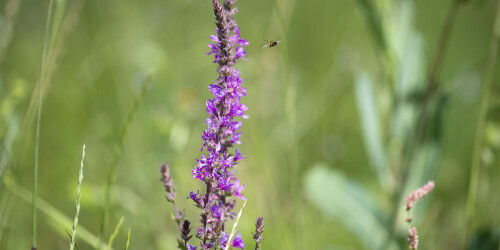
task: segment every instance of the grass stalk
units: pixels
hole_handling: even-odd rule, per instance
[[[427,92],[431,91],[437,87],[438,82],[438,78],[440,74],[443,62],[445,52],[448,45],[451,34],[452,29],[456,19],[461,0],[453,0],[448,11],[444,26],[443,27],[438,45],[436,52],[433,57],[432,62],[429,66],[427,81]]]
[[[37,203],[37,197],[38,175],[38,170],[39,146],[40,126],[42,107],[42,96],[41,92],[40,92],[37,116],[35,144],[35,159],[33,173],[33,186],[32,209],[32,250],[37,249],[37,236],[36,232],[37,224],[37,211],[36,207]]]
[[[66,228],[65,231],[67,234],[70,240],[72,239],[72,234],[70,233],[69,232]],[[81,250],[80,249],[77,243],[75,241],[75,246],[77,250]]]
[[[232,238],[233,238],[236,232],[236,228],[239,222],[239,220],[241,216],[243,210],[246,204],[247,200],[245,200],[242,207],[239,212],[236,220],[233,226],[232,231],[229,237],[226,245],[225,250],[228,250],[230,247]]]
[[[81,188],[83,177],[83,171],[85,155],[85,143],[83,146],[82,152],[81,167],[80,167],[78,183],[77,190],[76,209],[74,219],[72,231],[70,246],[70,250],[74,250],[75,244],[75,240],[77,227],[80,209],[81,193]]]
[[[39,89],[37,119],[36,124],[35,147],[35,154],[33,174],[33,185],[32,208],[32,250],[37,249],[37,230],[36,232],[37,224],[37,207],[36,209],[37,201],[38,172],[39,164],[39,153],[40,131],[41,118],[43,99],[43,86],[45,77],[46,61],[48,51],[50,34],[50,29],[52,17],[52,11],[54,3],[54,0],[50,0],[48,9],[48,13],[46,26],[45,31],[45,38],[42,56],[41,70],[41,74],[38,85]]]
[[[469,189],[466,207],[466,231],[464,239],[465,241],[464,249],[467,244],[470,236],[471,227],[475,211],[475,207],[477,196],[477,192],[480,168],[481,164],[481,157],[483,149],[483,144],[485,133],[485,129],[487,121],[487,114],[490,97],[490,92],[493,80],[494,70],[496,64],[498,48],[498,44],[500,41],[500,1],[497,1],[497,8],[492,37],[491,39],[489,53],[483,79],[483,86],[479,109],[473,151],[469,184]]]
[[[124,219],[124,217],[122,216],[119,221],[114,230],[108,242],[108,244],[106,248],[106,250],[110,250],[115,239],[118,234],[121,227],[123,223]]]
[[[128,250],[130,241],[130,233],[131,231],[129,226],[128,234],[127,235],[127,239],[126,243],[125,250]]]
[[[140,93],[138,93],[136,97],[132,107],[127,116],[126,122],[120,134],[119,140],[115,146],[112,161],[109,170],[106,183],[104,197],[104,203],[102,212],[101,217],[101,222],[99,238],[101,240],[103,239],[107,226],[109,214],[109,208],[111,201],[111,189],[114,183],[115,179],[115,174],[118,163],[120,158],[124,143],[124,139],[139,107],[143,97],[145,94],[147,87],[152,75],[152,71],[150,71],[143,80],[141,84],[141,88]]]

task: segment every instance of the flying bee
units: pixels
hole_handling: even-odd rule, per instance
[[[267,42],[266,43],[263,47],[264,48],[268,47],[271,48],[277,45],[282,41],[280,40],[275,41],[271,41],[263,40]]]

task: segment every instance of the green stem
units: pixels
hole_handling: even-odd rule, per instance
[[[152,71],[150,71],[145,78],[142,83],[140,93],[136,97],[133,106],[128,114],[126,123],[121,132],[120,137],[118,142],[115,146],[114,151],[112,162],[108,174],[105,189],[104,204],[101,219],[101,224],[99,238],[100,242],[103,238],[107,225],[109,208],[110,204],[111,188],[114,182],[115,177],[115,173],[122,150],[124,142],[125,137],[131,124],[144,95],[146,91],[148,83],[152,75]]]
[[[487,114],[490,96],[490,91],[492,83],[498,48],[498,44],[500,41],[500,1],[497,1],[497,10],[490,47],[487,64],[485,70],[483,81],[483,87],[479,110],[477,127],[476,128],[470,177],[466,213],[466,234],[464,238],[466,245],[470,236],[471,226],[475,211],[475,205],[477,197],[477,191],[480,167],[481,163],[481,156],[485,131],[487,120]]]
[[[37,119],[36,127],[35,144],[35,154],[33,175],[33,179],[32,216],[32,249],[37,249],[37,236],[36,232],[37,224],[37,210],[36,206],[37,198],[38,172],[39,149],[40,133],[40,128],[42,108],[43,100],[43,87],[45,76],[45,66],[48,49],[49,39],[50,35],[49,32],[52,19],[52,12],[54,1],[50,0],[48,10],[48,14],[46,26],[45,31],[45,38],[43,52],[42,57],[41,70],[41,74],[38,86],[39,88],[38,104]]]
[[[458,7],[460,6],[461,0],[452,0],[446,19],[445,23],[443,27],[441,35],[436,52],[434,56],[428,72],[427,92],[433,91],[437,87],[437,83],[440,73],[444,59],[444,54],[448,45],[452,29],[455,22],[458,11]]]
[[[37,236],[36,233],[37,222],[36,211],[37,211],[36,207],[37,197],[38,169],[39,147],[40,124],[41,119],[42,105],[42,91],[40,91],[39,99],[38,103],[39,109],[38,107],[37,122],[36,128],[35,151],[35,160],[34,164],[33,183],[32,212],[32,249],[36,249]]]
[[[76,209],[74,219],[72,233],[70,236],[71,239],[70,244],[70,250],[73,250],[75,246],[76,241],[76,234],[79,216],[80,211],[81,193],[81,189],[83,178],[83,173],[85,154],[85,145],[84,143],[82,150],[82,154],[81,165],[79,173],[78,183],[77,190]]]

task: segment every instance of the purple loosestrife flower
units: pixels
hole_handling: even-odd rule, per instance
[[[237,234],[231,241],[231,243],[230,247],[234,247],[242,249],[244,249],[245,245],[245,244],[241,238],[241,234]],[[223,248],[225,249],[229,239],[229,235],[225,233],[224,232],[224,236],[221,237],[220,242]]]
[[[215,54],[215,62],[219,65],[217,70],[219,75],[214,83],[208,86],[209,91],[213,94],[213,98],[206,101],[206,109],[208,116],[206,120],[207,128],[202,134],[203,144],[201,151],[206,150],[206,154],[197,159],[198,164],[193,168],[192,173],[193,178],[203,181],[206,186],[206,192],[201,194],[199,190],[195,193],[191,190],[189,198],[193,200],[196,206],[202,209],[201,218],[201,226],[196,229],[197,235],[202,241],[201,249],[215,248],[219,245],[227,244],[227,235],[224,231],[225,222],[234,218],[233,209],[236,201],[235,197],[244,200],[242,193],[244,187],[234,175],[237,162],[245,157],[236,149],[234,153],[230,151],[234,144],[240,144],[239,138],[242,133],[238,131],[243,123],[235,118],[249,118],[244,113],[248,108],[240,102],[241,98],[246,95],[246,89],[241,86],[240,72],[234,67],[238,60],[247,54],[243,47],[250,43],[240,37],[240,29],[232,16],[238,11],[232,8],[236,0],[226,0],[223,5],[216,0],[212,0],[217,27],[216,32],[218,36],[209,36],[214,43],[209,44],[211,51],[207,55]],[[239,235],[231,242],[231,246],[243,248],[244,244]]]

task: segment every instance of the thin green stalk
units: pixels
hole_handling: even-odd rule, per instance
[[[247,200],[245,200],[242,207],[239,212],[236,220],[233,226],[231,233],[229,237],[226,245],[225,250],[228,250],[230,247],[232,239],[234,236],[236,232],[236,228],[239,222],[239,220],[241,216],[243,210],[246,204]]]
[[[457,13],[458,13],[458,9],[462,0],[452,0],[446,19],[445,23],[443,27],[441,35],[436,52],[434,55],[432,62],[429,66],[428,74],[427,91],[431,91],[437,87],[438,81],[438,77],[439,77],[443,62],[443,58],[447,47],[449,43],[449,40],[453,26],[455,22]]]
[[[452,0],[441,34],[438,46],[428,70],[427,80],[427,84],[423,99],[421,106],[422,106],[416,124],[416,132],[414,136],[412,144],[417,143],[425,133],[427,128],[426,119],[427,109],[429,102],[436,91],[437,91],[439,83],[439,77],[444,59],[445,54],[456,18],[460,6],[463,0]],[[403,172],[405,176],[408,171],[404,170]],[[413,150],[409,153],[412,154]]]
[[[85,155],[85,143],[83,146],[82,152],[81,167],[79,172],[79,176],[77,190],[76,209],[74,219],[72,232],[70,246],[70,250],[73,250],[75,246],[76,228],[77,230],[78,219],[80,210],[81,192],[81,188],[83,177],[83,171]]]
[[[131,231],[129,226],[128,234],[127,235],[127,239],[126,243],[125,250],[128,250],[130,241],[130,233]]]
[[[131,109],[128,114],[126,122],[121,132],[118,142],[115,146],[112,161],[109,170],[106,183],[104,197],[104,204],[102,212],[99,239],[102,240],[106,230],[108,221],[108,217],[111,195],[111,187],[113,186],[115,178],[115,173],[121,154],[123,147],[125,137],[136,113],[144,96],[150,79],[152,74],[151,70],[146,76],[142,83],[140,93],[138,93],[136,97],[133,105]]]
[[[37,239],[36,231],[37,225],[37,217],[36,211],[37,211],[36,207],[37,197],[38,174],[38,169],[39,147],[40,124],[41,117],[42,107],[42,92],[40,92],[39,101],[39,105],[37,117],[36,131],[35,146],[35,157],[33,177],[33,182],[32,213],[32,249],[37,249],[36,245]]]
[[[36,127],[35,144],[35,153],[33,179],[32,216],[32,249],[37,249],[37,236],[36,232],[37,224],[37,207],[37,192],[38,178],[39,148],[40,128],[41,118],[43,99],[43,89],[45,70],[45,64],[48,50],[48,46],[49,42],[50,32],[49,33],[51,22],[53,5],[54,1],[50,0],[48,10],[48,14],[45,32],[45,39],[42,57],[41,70],[41,74],[38,86],[39,88],[38,104],[37,119]]]
[[[67,234],[70,240],[72,239],[72,234],[70,233],[69,232],[66,228],[65,231]],[[77,243],[75,241],[75,246],[77,250],[81,250],[80,249]]]
[[[477,197],[477,191],[481,161],[481,156],[483,148],[483,142],[485,134],[485,130],[487,119],[487,114],[490,97],[490,92],[493,80],[494,70],[497,58],[498,44],[500,41],[500,1],[497,1],[497,10],[496,15],[487,63],[484,74],[482,94],[480,104],[474,144],[469,185],[466,213],[466,234],[464,238],[467,245],[467,243],[470,236],[471,227],[475,211],[475,205]]]
[[[106,250],[110,250],[115,239],[118,234],[121,227],[123,223],[124,219],[124,217],[122,216],[119,221],[114,230],[108,242],[108,244],[106,248]]]

